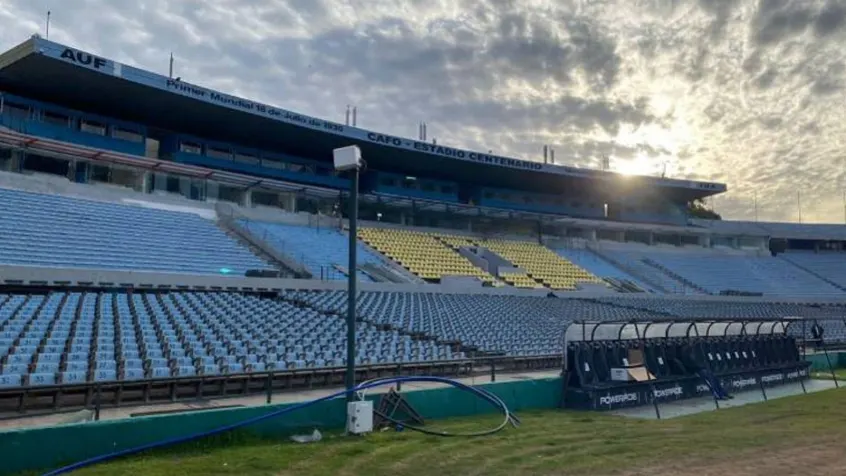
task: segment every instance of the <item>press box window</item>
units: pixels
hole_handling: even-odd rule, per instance
[[[112,136],[115,138],[127,141],[139,143],[143,142],[144,139],[142,135],[137,132],[122,128],[118,127],[114,127],[112,131]]]
[[[29,119],[30,114],[30,110],[28,106],[22,105],[6,102],[3,108],[3,113],[14,119],[22,119],[24,120]]]
[[[104,136],[106,135],[106,125],[94,121],[86,120],[80,120],[80,131],[93,134]]]
[[[206,155],[211,158],[227,160],[232,160],[232,153],[228,150],[210,147],[208,147],[207,150]]]
[[[56,113],[50,112],[45,111],[42,116],[44,122],[54,125],[64,127],[68,127],[70,120],[68,116]]]
[[[258,157],[254,156],[250,154],[235,152],[234,158],[236,162],[244,163],[252,165],[259,165],[260,161],[259,161]]]
[[[262,159],[261,164],[265,167],[273,169],[282,170],[284,169],[284,163],[279,161],[266,158]]]
[[[180,152],[195,154],[201,154],[202,150],[201,146],[197,144],[189,142],[180,142]]]

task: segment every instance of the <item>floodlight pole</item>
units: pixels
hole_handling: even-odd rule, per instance
[[[351,171],[350,198],[348,216],[349,228],[348,282],[347,337],[347,356],[345,380],[348,402],[354,401],[355,397],[351,391],[355,386],[356,326],[357,274],[357,232],[358,208],[359,168],[355,167]]]

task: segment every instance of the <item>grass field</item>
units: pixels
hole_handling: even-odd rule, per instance
[[[523,424],[519,429],[509,428],[495,436],[475,439],[436,438],[409,432],[382,432],[357,439],[325,434],[323,442],[301,445],[287,442],[260,440],[240,434],[122,460],[80,471],[80,475],[170,476],[175,475],[438,475],[583,475],[626,474],[663,475],[676,474],[719,475],[846,474],[846,390],[832,390],[665,421],[632,420],[610,415],[554,411],[521,413]],[[429,426],[450,429],[479,429],[497,424],[500,419],[492,417],[436,422]]]

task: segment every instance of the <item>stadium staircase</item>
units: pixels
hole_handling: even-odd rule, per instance
[[[641,259],[645,264],[650,266],[678,281],[687,287],[694,290],[702,294],[710,294],[708,291],[695,283],[674,272],[666,267],[648,258]]]
[[[389,283],[408,284],[408,283],[421,284],[416,277],[412,278],[408,277],[404,273],[400,273],[388,266],[370,263],[366,263],[359,266],[358,269],[367,274],[377,282]]]
[[[367,324],[381,331],[397,332],[401,335],[407,336],[416,341],[432,342],[438,345],[449,346],[455,351],[463,352],[470,357],[490,356],[491,354],[480,351],[473,347],[464,346],[461,342],[446,340],[436,336],[421,332],[414,332],[404,328],[375,320],[358,312],[356,312],[356,322]],[[340,319],[345,323],[347,316],[346,300],[338,307],[325,307],[317,305],[307,298],[307,294],[298,293],[280,293],[277,300],[302,308],[306,308],[324,315]]]
[[[602,277],[603,281],[610,287],[616,291],[622,293],[643,293],[648,291],[639,286],[636,283],[629,280],[625,280],[616,278],[606,277]]]
[[[382,263],[364,263],[359,265],[359,269],[368,274],[377,282],[382,282],[420,284],[425,284],[427,282],[397,263],[390,258],[371,246],[359,237],[358,242],[359,246],[371,254],[381,259]],[[346,236],[349,237],[349,231],[347,227],[344,230]]]
[[[359,239],[372,248],[392,260],[423,280],[434,282],[451,275],[476,277],[484,282],[493,283],[496,279],[488,273],[479,268],[431,234],[422,232],[387,228],[360,228],[359,233]]]
[[[526,271],[526,275],[531,279],[550,289],[563,290],[576,290],[579,283],[606,284],[603,280],[581,268],[544,246],[537,243],[526,241],[496,240],[476,240],[477,244],[486,248]]]
[[[664,286],[633,267],[623,263],[611,256],[607,255],[599,250],[590,245],[588,245],[585,249],[593,254],[597,257],[622,270],[656,290],[665,294],[672,294],[672,292],[664,287]]]
[[[241,220],[243,216],[231,205],[218,202],[215,206],[218,218],[218,224],[229,236],[245,245],[255,254],[264,259],[279,269],[296,278],[307,279],[313,278],[312,273],[304,266],[274,247],[261,237],[254,233],[247,227],[242,225]]]
[[[787,257],[789,256],[785,254],[777,257],[783,260],[798,268],[819,279],[842,291],[846,291],[846,287],[833,280],[814,270],[806,266],[801,264],[798,260]]]

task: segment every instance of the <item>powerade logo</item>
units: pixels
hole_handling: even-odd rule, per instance
[[[611,395],[607,395],[600,398],[599,403],[602,405],[609,405],[626,403],[631,402],[635,402],[639,400],[638,393],[624,393],[626,394]]]
[[[807,376],[807,370],[803,369],[798,371],[789,372],[786,377],[787,379],[792,380]]]
[[[761,377],[761,379],[762,383],[766,383],[779,382],[784,380],[784,375],[782,374],[774,374],[770,375],[766,375]]]
[[[739,379],[732,382],[732,386],[735,388],[744,388],[750,386],[756,385],[758,381],[754,378],[747,378],[745,379]]]
[[[681,396],[683,393],[683,389],[679,386],[663,389],[656,389],[652,392],[655,398],[663,398],[675,396]]]

